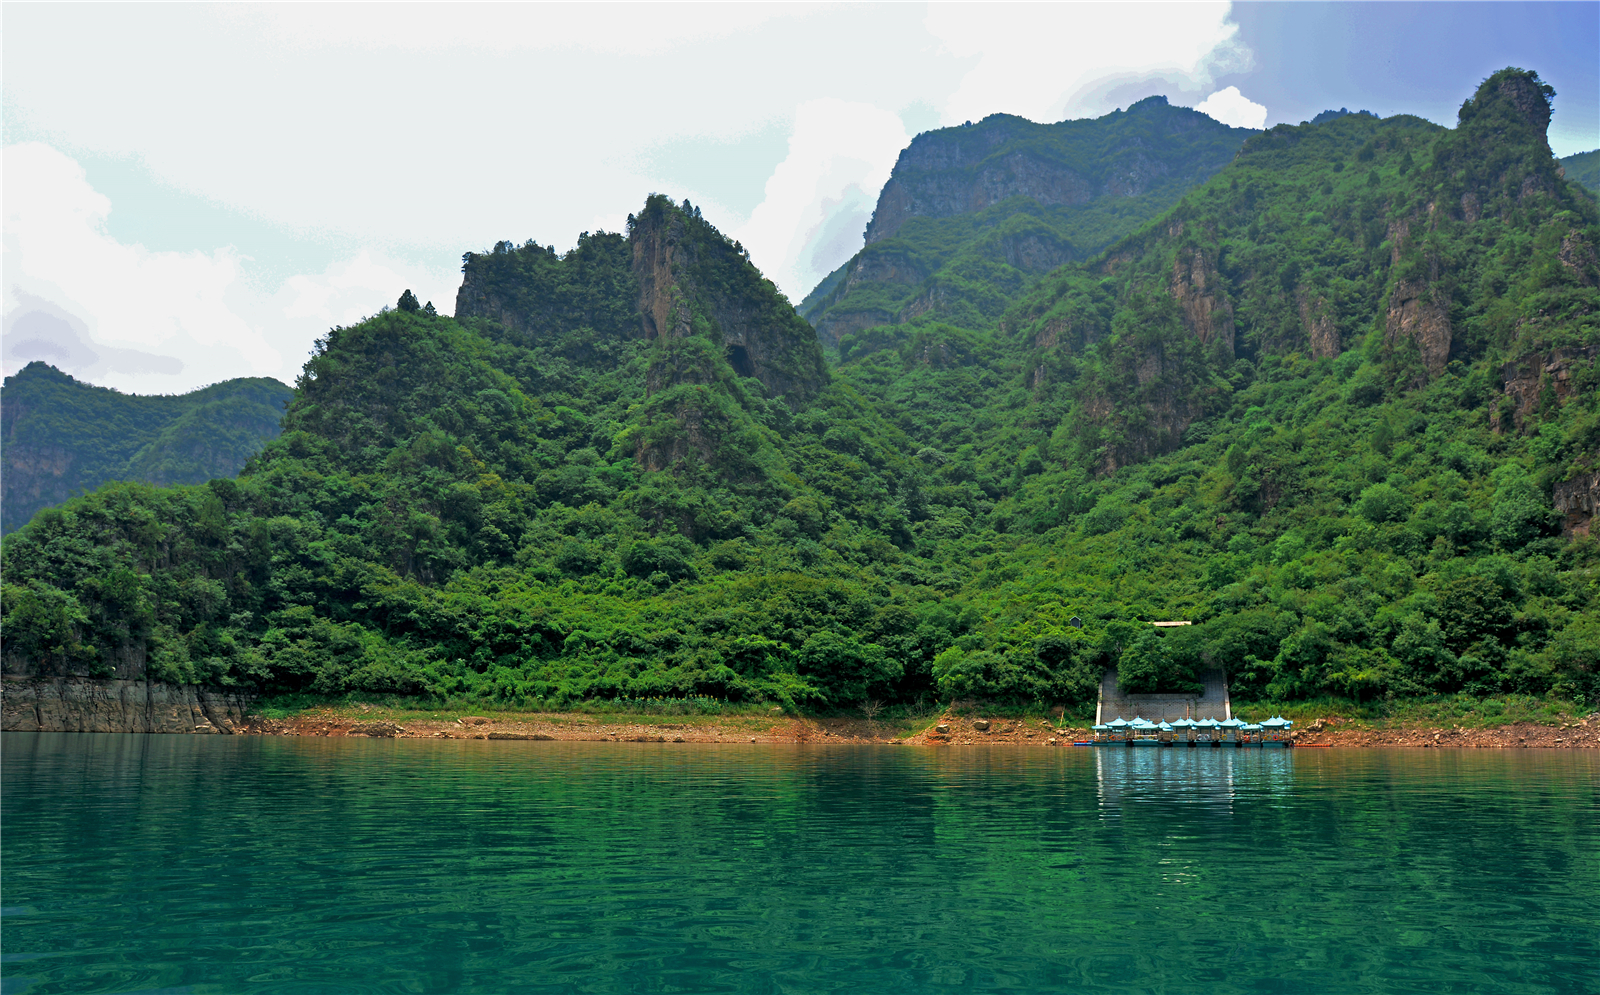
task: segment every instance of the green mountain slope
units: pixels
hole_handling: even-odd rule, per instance
[[[550,703],[585,697],[700,694],[828,707],[933,696],[1089,702],[1107,665],[1132,689],[1186,689],[1205,666],[1226,667],[1238,698],[1529,692],[1600,701],[1600,548],[1588,531],[1600,491],[1600,274],[1595,200],[1559,175],[1544,136],[1551,96],[1533,74],[1509,69],[1484,82],[1451,131],[1414,119],[1351,115],[1253,136],[1232,162],[1157,219],[1095,257],[1051,272],[978,328],[924,317],[847,334],[831,372],[779,293],[695,210],[653,197],[624,235],[592,234],[562,257],[530,245],[468,255],[456,320],[403,309],[330,333],[300,379],[283,431],[239,479],[183,489],[116,484],[43,513],[0,545],[7,671],[122,673],[325,692],[386,691]],[[1158,619],[1193,619],[1198,625],[1157,631]]]
[[[1564,157],[1560,161],[1565,173],[1565,178],[1577,183],[1592,193],[1600,194],[1600,149]]]
[[[40,509],[111,480],[134,480],[161,485],[198,483],[212,478],[233,476],[275,434],[291,389],[272,379],[235,379],[183,395],[132,396],[79,382],[43,362],[33,362],[5,381],[0,397],[0,467],[3,471],[3,531],[10,532],[28,521]]]
[[[1103,117],[1043,125],[1001,113],[974,124],[920,134],[901,155],[878,201],[863,250],[809,293],[799,308],[829,347],[854,330],[928,315],[972,327],[991,325],[1007,305],[1043,274],[1069,261],[1086,258],[1166,210],[1187,190],[1225,166],[1252,131],[1230,128],[1192,109],[1169,106],[1164,97],[1152,97]]]

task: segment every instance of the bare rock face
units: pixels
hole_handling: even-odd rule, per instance
[[[1203,343],[1222,342],[1230,354],[1234,350],[1235,336],[1234,311],[1224,289],[1224,282],[1218,274],[1214,259],[1201,250],[1187,248],[1180,250],[1174,264],[1170,292],[1179,303],[1185,327]]]
[[[1314,295],[1302,290],[1299,294],[1299,309],[1302,327],[1312,354],[1316,358],[1329,358],[1338,356],[1341,351],[1341,337],[1329,313],[1329,305],[1326,297],[1319,294]]]
[[[1564,237],[1557,256],[1562,266],[1571,272],[1582,286],[1589,287],[1600,285],[1600,257],[1584,231],[1573,227]]]
[[[238,732],[254,698],[244,692],[130,680],[100,680],[70,677],[7,677],[0,685],[0,730],[24,732],[184,733],[232,734]]]
[[[1392,290],[1386,314],[1385,344],[1392,349],[1406,339],[1413,340],[1420,352],[1423,364],[1431,378],[1443,373],[1449,358],[1453,332],[1446,304],[1437,289],[1422,281],[1398,281]]]
[[[1505,396],[1510,402],[1510,425],[1500,409],[1491,410],[1491,424],[1495,431],[1520,430],[1547,395],[1558,404],[1563,404],[1574,394],[1574,375],[1592,367],[1600,355],[1600,347],[1591,346],[1583,348],[1565,348],[1526,355],[1503,365],[1500,374]]]
[[[1577,475],[1569,480],[1556,483],[1553,490],[1554,509],[1564,516],[1563,534],[1569,537],[1587,536],[1591,534],[1593,519],[1600,504],[1600,472]]]

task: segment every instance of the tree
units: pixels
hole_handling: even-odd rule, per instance
[[[406,289],[398,301],[398,308],[403,311],[411,313],[416,313],[422,310],[421,305],[418,299],[410,289]]]

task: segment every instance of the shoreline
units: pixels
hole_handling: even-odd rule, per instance
[[[6,677],[0,684],[0,730],[17,731],[190,734],[687,743],[827,743],[936,746],[1000,745],[1063,748],[1092,738],[1088,718],[1058,726],[1041,714],[988,716],[974,703],[959,703],[942,711],[869,720],[863,715],[797,716],[773,707],[738,706],[726,713],[684,715],[576,710],[556,711],[483,708],[459,703],[428,707],[348,701],[274,702],[232,690],[114,679]],[[1468,725],[1456,724],[1449,714],[1351,718],[1312,706],[1297,709],[1296,745],[1350,748],[1600,748],[1600,714],[1564,703],[1520,703],[1503,722],[1486,721],[1478,707],[1491,707],[1496,717],[1508,704],[1482,701],[1459,715]]]
[[[510,716],[462,715],[456,717],[397,719],[327,708],[279,720],[249,715],[236,731],[248,735],[554,741],[690,743],[833,743],[858,745],[1070,747],[1092,737],[1088,726],[1057,727],[1039,719],[1011,719],[979,720],[948,715],[927,721],[926,727],[916,731],[894,730],[856,718],[733,716],[619,716],[615,719],[582,713],[518,713]],[[1585,718],[1548,726],[1527,721],[1483,728],[1413,725],[1392,728],[1321,720],[1317,730],[1296,731],[1295,745],[1343,748],[1465,748],[1488,749],[1549,748],[1600,749],[1600,722]]]

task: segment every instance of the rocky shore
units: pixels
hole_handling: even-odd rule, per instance
[[[0,730],[129,733],[235,733],[247,727],[246,716],[255,699],[250,695],[219,689],[136,680],[110,680],[74,677],[20,677],[7,675],[0,684]]]

